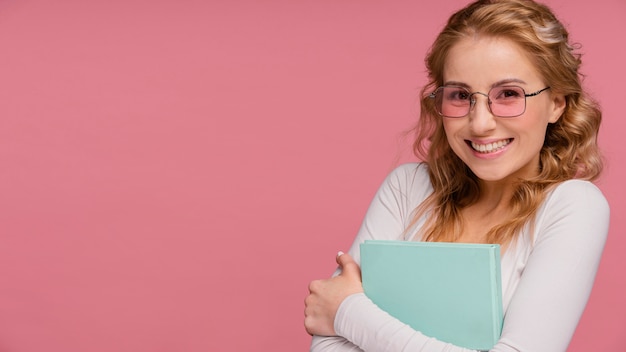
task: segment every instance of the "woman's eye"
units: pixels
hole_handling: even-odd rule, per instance
[[[502,89],[497,91],[495,95],[495,99],[504,99],[519,98],[523,95],[522,94],[518,89]]]
[[[448,96],[450,100],[465,100],[469,99],[470,94],[467,92],[463,90],[455,90],[451,92],[450,93]]]

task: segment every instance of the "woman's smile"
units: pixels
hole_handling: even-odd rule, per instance
[[[508,138],[492,142],[486,142],[467,140],[466,143],[475,151],[481,154],[489,154],[497,152],[505,148],[509,144],[514,140],[512,138]]]

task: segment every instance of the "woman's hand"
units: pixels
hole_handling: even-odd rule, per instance
[[[337,276],[333,277],[329,279],[312,281],[309,286],[310,293],[305,300],[305,327],[307,332],[312,335],[329,336],[335,336],[334,323],[335,316],[339,306],[345,298],[352,294],[363,292],[360,268],[350,255],[339,252],[336,259],[341,269],[341,273]]]

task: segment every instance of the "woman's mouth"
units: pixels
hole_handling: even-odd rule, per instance
[[[472,141],[468,141],[468,143],[471,147],[471,148],[477,152],[484,154],[492,153],[502,149],[512,141],[512,137],[508,139],[501,140],[494,142],[483,144],[477,143]]]

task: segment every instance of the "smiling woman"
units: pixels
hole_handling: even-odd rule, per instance
[[[426,61],[430,81],[422,91],[420,120],[416,129],[415,151],[425,162],[400,166],[387,177],[371,204],[361,228],[348,254],[338,256],[339,270],[332,279],[312,281],[305,305],[305,327],[313,336],[312,351],[468,351],[414,330],[380,309],[365,295],[360,281],[359,246],[365,240],[404,240],[500,244],[502,249],[502,287],[505,316],[502,335],[491,351],[565,351],[586,305],[608,232],[609,208],[603,194],[590,182],[599,176],[602,166],[596,141],[601,119],[599,107],[582,89],[579,73],[580,58],[569,43],[567,31],[547,6],[528,0],[478,0],[454,14],[435,41]]]
[[[452,82],[460,82],[471,89],[489,91],[489,94],[477,92],[472,95],[470,108],[463,118],[442,118],[447,141],[454,152],[482,182],[482,187],[491,187],[495,182],[513,185],[516,179],[531,179],[539,174],[539,155],[543,145],[548,125],[557,121],[565,109],[565,100],[563,95],[545,90],[546,83],[535,68],[536,65],[522,48],[509,39],[487,36],[463,39],[453,46],[447,56],[444,73],[444,88]],[[533,91],[535,95],[530,103],[526,102],[525,90]],[[509,94],[508,98],[501,98],[503,90]],[[514,82],[522,87],[508,87]],[[536,95],[543,90],[546,94]]]

